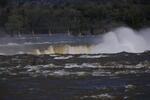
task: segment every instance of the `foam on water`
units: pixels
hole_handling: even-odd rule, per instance
[[[47,49],[43,51],[37,50],[36,53],[39,54],[53,54],[57,53],[62,54],[90,54],[107,53],[116,53],[124,51],[129,52],[137,53],[138,52],[143,52],[147,50],[150,50],[150,43],[149,45],[150,39],[149,41],[150,33],[150,29],[143,29],[139,31],[136,31],[130,28],[125,27],[121,27],[114,30],[107,33],[106,33],[98,38],[95,39],[95,42],[99,44],[87,45],[80,45],[80,44],[76,46],[68,45],[68,44],[57,46],[49,46],[48,49]]]
[[[55,59],[69,59],[73,57],[74,56],[59,56],[57,57],[53,58]]]
[[[103,100],[107,99],[111,99],[111,100],[115,98],[115,97],[107,93],[103,94],[95,95],[87,96],[80,97],[83,99],[87,98],[92,99],[103,99],[101,100],[105,99]]]
[[[58,65],[51,63],[52,64],[40,65],[29,65],[21,66],[23,65],[11,66],[2,66],[0,69],[0,75],[2,75],[4,74],[8,76],[9,79],[9,76],[19,76],[26,75],[32,77],[44,76],[45,77],[52,76],[60,77],[67,76],[65,77],[87,76],[95,76],[93,77],[102,76],[117,76],[131,74],[148,73],[150,73],[150,68],[144,65],[138,64],[137,66],[129,65],[121,65],[103,66],[99,64],[101,63],[84,63],[80,64],[72,63],[67,63],[63,65]],[[114,69],[118,68],[117,69],[117,70]],[[18,70],[20,71],[15,71]]]
[[[146,50],[150,50],[149,37],[147,37],[150,33],[150,31],[146,30],[148,31],[142,30],[138,32],[130,28],[125,27],[121,27],[119,28],[118,28],[113,31],[107,33],[103,35],[102,40],[102,42],[97,45],[92,49],[92,53],[115,53],[124,51],[129,52],[142,52]],[[98,41],[97,39],[96,41]]]
[[[96,55],[82,55],[78,58],[97,58],[104,57],[108,57],[108,55],[101,55],[103,54],[99,55],[98,54]]]
[[[138,52],[143,52],[147,50],[150,50],[150,29],[142,29],[138,31],[136,31],[130,28],[126,27],[121,27],[111,31],[100,36],[94,37],[94,38],[91,36],[92,41],[87,38],[86,36],[81,38],[82,37],[75,37],[77,38],[81,41],[87,42],[87,43],[91,42],[92,43],[88,44],[76,41],[78,43],[75,45],[71,44],[70,42],[74,40],[72,37],[66,37],[67,41],[64,43],[62,40],[60,41],[51,40],[54,42],[49,42],[43,39],[46,39],[44,38],[40,38],[36,40],[35,38],[31,38],[31,39],[29,42],[27,38],[23,40],[21,43],[18,41],[21,41],[19,38],[17,39],[14,38],[11,44],[11,38],[8,44],[7,42],[5,45],[4,41],[1,41],[0,44],[1,48],[0,53],[5,54],[17,54],[19,51],[19,54],[23,54],[25,53],[41,55],[42,54],[89,54],[108,53],[116,53],[124,51],[129,52],[137,53]],[[98,56],[93,56],[93,58],[96,58]],[[49,38],[45,38],[49,40],[50,40]],[[70,38],[71,40],[71,41],[69,40]],[[98,58],[100,56],[99,54]],[[88,55],[87,58],[89,58]]]

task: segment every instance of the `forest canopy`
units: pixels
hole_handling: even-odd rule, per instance
[[[119,26],[124,25],[137,29],[143,27],[148,27],[150,24],[150,0],[0,0],[0,29],[1,33],[0,34],[9,34],[13,36],[13,35],[18,34],[45,34],[52,33],[50,34],[61,33],[67,33],[68,31],[74,35],[85,34],[99,34],[103,33],[111,28]]]

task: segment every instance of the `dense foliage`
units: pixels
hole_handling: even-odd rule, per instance
[[[67,32],[71,33],[75,35],[84,34],[98,34],[103,33],[109,29],[116,26],[125,25],[135,28],[145,27],[150,25],[150,0],[0,0],[0,26],[1,34],[3,33],[7,33],[12,35],[17,34],[36,34],[40,33],[44,34],[51,33],[67,33]]]

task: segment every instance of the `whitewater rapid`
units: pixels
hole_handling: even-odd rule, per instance
[[[136,53],[147,51],[150,50],[150,30],[149,28],[145,29],[142,29],[138,31],[127,27],[118,27],[120,28],[113,29],[113,30],[98,36],[83,36],[79,37],[73,36],[64,36],[64,37],[57,35],[59,36],[43,37],[44,36],[36,37],[16,38],[9,39],[9,42],[5,43],[7,39],[2,38],[0,41],[0,54],[6,55],[13,54],[23,54],[25,53],[30,54],[34,54],[38,55],[43,54],[90,54],[109,53],[113,53],[124,52],[122,51]]]
[[[138,52],[143,52],[147,50],[150,50],[150,29],[143,29],[139,31],[136,31],[130,28],[125,27],[121,27],[119,28],[118,28],[103,35],[101,39],[102,39],[102,42],[101,42],[97,45],[93,47],[92,52],[93,53],[115,53],[124,51],[129,52],[137,53]],[[96,41],[98,41],[97,39]]]
[[[127,27],[122,27],[115,29],[111,31],[100,36],[97,36],[100,38],[96,38],[94,41],[98,44],[88,45],[76,45],[78,46],[66,45],[68,44],[61,46],[52,46],[48,47],[48,49],[43,51],[37,50],[36,51],[37,54],[42,54],[42,52],[44,52],[44,54],[56,54],[54,53],[63,54],[90,54],[107,53],[112,53],[125,52],[129,52],[136,53],[143,52],[149,50],[150,50],[150,33],[150,29],[143,29],[139,31],[137,31]]]

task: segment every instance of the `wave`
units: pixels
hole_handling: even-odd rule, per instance
[[[150,34],[150,29],[142,29],[138,31],[132,29],[127,27],[120,27],[102,35],[93,37],[92,35],[90,39],[89,35],[87,38],[86,36],[81,38],[82,37],[65,37],[64,41],[62,38],[60,41],[55,41],[56,37],[51,40],[51,37],[43,38],[39,38],[35,40],[35,38],[31,38],[30,41],[26,38],[20,41],[19,39],[16,40],[14,39],[11,40],[15,41],[17,42],[10,42],[6,44],[5,43],[1,43],[0,46],[1,48],[0,53],[5,54],[16,54],[21,52],[21,54],[25,53],[38,55],[45,54],[90,54],[109,53],[116,53],[126,51],[124,52],[129,52],[136,53],[143,52],[149,50],[150,50],[150,38],[149,40]],[[76,44],[72,44],[72,42],[74,43]],[[52,41],[47,41],[50,40]],[[66,38],[66,42],[65,40]]]
[[[137,53],[138,52],[142,52],[148,50],[150,50],[150,43],[149,45],[150,41],[150,29],[143,29],[139,31],[136,31],[130,28],[125,27],[122,27],[118,28],[103,35],[101,39],[102,39],[102,42],[101,42],[92,49],[92,53],[115,53],[124,51],[129,52]],[[95,40],[98,41],[100,40]]]

